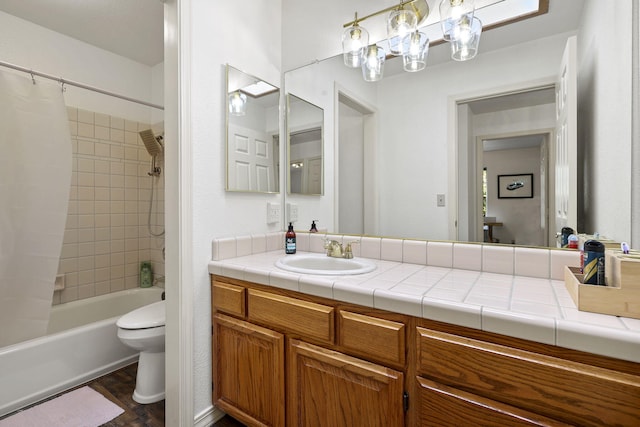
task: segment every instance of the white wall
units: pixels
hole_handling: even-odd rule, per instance
[[[0,11],[0,60],[48,74],[99,88],[137,99],[162,104],[162,64],[152,68],[45,28]],[[132,120],[149,123],[156,123],[162,120],[162,115],[150,108],[68,85],[66,85],[65,101],[67,105],[118,117],[126,117]],[[0,67],[3,72],[9,68]]]
[[[487,216],[496,217],[496,222],[502,222],[503,226],[494,228],[493,237],[499,239],[501,243],[513,243],[521,245],[543,246],[545,235],[545,230],[541,228],[540,211],[541,200],[540,147],[490,151],[484,153],[484,165],[487,170]],[[511,199],[499,199],[497,192],[497,175],[522,174],[533,173],[533,198]]]
[[[281,44],[281,5],[279,0],[254,0],[248,9],[244,3],[192,0],[191,5],[191,62],[186,66],[190,69],[191,99],[191,122],[183,124],[190,127],[192,160],[189,174],[192,190],[192,242],[190,250],[192,254],[193,283],[180,286],[190,286],[193,292],[194,352],[193,356],[194,410],[197,415],[211,406],[211,332],[210,289],[207,264],[211,257],[211,241],[217,237],[282,230],[284,224],[266,225],[266,201],[281,201],[281,195],[225,193],[225,111],[226,105],[225,64],[228,63],[236,68],[270,82],[280,82]]]
[[[451,61],[414,74],[407,73],[383,79],[378,85],[378,103],[381,115],[385,118],[380,125],[380,235],[447,240],[451,218],[448,209],[436,207],[436,194],[448,194],[449,159],[447,135],[448,123],[453,119],[448,116],[448,103],[451,97],[458,99],[472,98],[474,94],[494,89],[499,93],[506,86],[518,83],[552,79],[558,69],[566,40],[570,34],[563,34],[543,39],[492,52],[481,53],[472,61],[461,63]]]
[[[585,220],[577,225],[580,232],[597,233],[621,241],[629,240],[631,231],[631,118],[632,92],[631,81],[632,59],[631,32],[632,4],[631,0],[615,1],[615,7],[602,8],[598,0],[586,0],[578,43],[578,74],[579,92],[578,96],[579,162],[582,168],[578,184],[579,202],[579,216]]]

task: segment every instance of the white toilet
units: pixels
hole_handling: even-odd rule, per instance
[[[140,351],[137,372],[136,386],[133,395],[135,401],[142,404],[154,403],[165,398],[165,301],[163,300],[142,307],[132,311],[118,319],[117,323],[118,331],[118,337],[125,345]]]

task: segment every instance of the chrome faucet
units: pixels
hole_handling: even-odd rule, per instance
[[[324,247],[327,251],[327,256],[337,258],[353,259],[353,253],[351,247],[352,243],[358,243],[354,242],[349,243],[343,248],[342,244],[336,240],[332,240],[326,239],[325,242]]]

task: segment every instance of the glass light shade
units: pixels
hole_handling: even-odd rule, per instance
[[[384,49],[376,45],[372,45],[367,48],[363,57],[362,70],[364,80],[371,82],[381,80],[383,76],[385,58],[386,60]]]
[[[357,68],[361,66],[363,54],[369,43],[369,35],[367,30],[361,27],[356,23],[344,31],[342,36],[343,56],[345,65],[352,68]]]
[[[230,114],[237,116],[241,116],[245,115],[246,110],[247,96],[239,91],[235,91],[229,94],[229,110]]]
[[[443,39],[446,41],[451,41],[454,37],[455,30],[465,19],[470,22],[473,20],[475,8],[474,0],[442,0],[439,7],[440,11],[440,19],[443,35]]]
[[[404,37],[403,44],[404,44],[403,65],[404,70],[410,72],[416,72],[426,68],[426,60],[428,55],[429,45],[429,40],[426,34],[419,31],[416,31]]]
[[[464,61],[472,59],[477,55],[482,29],[482,23],[478,18],[474,18],[470,23],[466,22],[459,26],[454,34],[454,38],[450,41],[452,59],[459,61]]]
[[[417,15],[411,10],[406,10],[402,9],[391,12],[387,21],[387,33],[390,51],[391,54],[396,55],[403,55],[403,38],[417,29]]]

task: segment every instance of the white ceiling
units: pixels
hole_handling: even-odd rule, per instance
[[[0,10],[57,32],[147,65],[154,66],[163,61],[164,28],[163,5],[162,0],[0,0]]]
[[[153,66],[163,61],[163,0],[0,0],[0,10],[50,29],[147,65]],[[352,18],[354,9],[362,13],[381,9],[393,4],[393,0],[326,0],[320,1],[282,0],[284,24],[288,27],[283,32],[283,49],[296,53],[306,51],[316,55],[314,59],[323,59],[322,52],[327,51],[329,57],[340,50],[339,35],[343,29],[341,24]],[[481,51],[488,51],[529,40],[576,29],[579,21],[584,0],[550,0],[549,13],[540,17],[526,20],[483,34],[480,47]],[[299,40],[289,40],[287,34],[299,34],[296,25],[303,25],[307,34],[315,34],[311,44],[306,37]],[[438,62],[436,48],[428,61],[431,65]],[[438,0],[428,0],[432,11],[437,10]],[[305,42],[308,48],[300,50],[297,44]],[[314,8],[314,18],[310,20],[310,8]],[[288,63],[290,54],[283,62]]]

